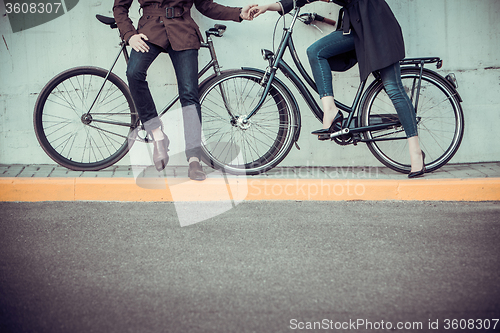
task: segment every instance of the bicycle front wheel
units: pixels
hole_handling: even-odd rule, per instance
[[[271,169],[277,165],[286,157],[294,142],[297,129],[298,112],[292,98],[285,87],[278,81],[274,79],[261,107],[247,122],[245,119],[258,103],[265,90],[265,86],[261,85],[263,73],[249,70],[240,70],[226,73],[209,82],[200,92],[200,100],[202,111],[202,142],[203,158],[206,163],[217,169],[222,169],[233,174],[246,174],[253,175],[262,173]]]
[[[420,146],[426,155],[426,171],[433,171],[443,166],[452,158],[459,148],[463,136],[464,124],[464,119],[459,97],[457,93],[446,80],[436,73],[425,69],[422,78],[417,110],[417,123]],[[411,168],[407,141],[403,127],[399,125],[387,129],[364,132],[364,137],[367,141],[368,148],[379,161],[393,170],[404,173],[409,173]],[[361,122],[362,126],[376,125],[385,122],[393,123],[398,121],[398,116],[392,102],[385,91],[381,81],[376,81],[367,92],[362,105]],[[406,92],[415,105],[416,92],[420,74],[420,70],[415,68],[402,68],[402,82]]]
[[[34,113],[34,125],[37,138],[44,151],[57,163],[72,170],[81,171],[95,171],[111,166],[122,158],[129,151],[127,137],[138,122],[138,118],[132,98],[127,85],[119,77],[112,73],[107,77],[108,71],[94,67],[78,67],[63,72],[56,76],[43,88],[36,102]]]

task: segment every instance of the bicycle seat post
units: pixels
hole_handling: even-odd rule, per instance
[[[202,43],[202,47],[205,47],[209,49],[209,51],[211,59],[211,63],[214,69],[214,71],[216,75],[220,75],[220,71],[221,72],[213,42],[212,34],[214,34],[215,36],[222,37],[222,33],[219,31],[215,34],[215,32],[217,29],[218,25],[215,26],[215,27],[205,31],[207,43]],[[225,31],[225,25],[224,27],[223,25],[224,29]]]
[[[213,41],[212,37],[208,34],[207,35],[207,46],[209,50],[211,58],[211,60],[213,63],[214,70],[217,75],[220,73],[220,67],[218,63],[217,57],[215,49],[213,45]]]

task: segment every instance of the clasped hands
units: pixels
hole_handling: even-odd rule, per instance
[[[278,1],[270,4],[262,5],[252,5],[249,10],[249,16],[253,19],[269,10],[274,11],[280,11],[283,9]],[[316,1],[318,0],[297,0],[297,6],[300,7],[312,2]],[[330,0],[320,0],[320,1],[329,3],[332,1]]]

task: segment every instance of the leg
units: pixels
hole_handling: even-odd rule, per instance
[[[418,139],[417,124],[415,110],[401,82],[401,71],[399,63],[397,63],[380,70],[380,72],[386,92],[393,103],[401,123],[402,124],[408,139],[409,148],[411,163],[411,172],[415,172],[423,169],[423,158]]]
[[[423,169],[424,165],[423,157],[421,149],[419,143],[418,136],[414,136],[407,139],[408,140],[412,169],[411,167],[411,172],[416,172]]]
[[[147,42],[150,48],[149,52],[137,52],[132,49],[127,67],[126,75],[128,80],[130,90],[141,121],[147,131],[151,131],[160,127],[161,123],[160,123],[155,105],[146,80],[147,75],[147,71],[151,64],[157,57],[161,53],[163,49],[153,44]]]
[[[353,35],[343,35],[343,31],[336,31],[320,39],[314,43],[307,49],[307,53],[309,61],[322,103],[324,113],[323,122],[323,128],[329,128],[338,110],[334,102],[331,69],[327,58],[354,50],[354,39]]]
[[[338,112],[338,109],[335,104],[333,96],[326,96],[322,98],[321,99],[324,114],[323,117],[323,129],[328,129],[331,125],[334,119]]]
[[[198,83],[198,50],[194,49],[181,51],[176,51],[169,47],[168,52],[171,58],[177,78],[180,100],[182,108],[184,124],[184,131],[186,146],[186,157],[189,163],[189,177],[194,180],[204,180],[206,176],[199,163],[201,156],[201,108],[199,100]]]
[[[161,122],[158,117],[157,111],[146,80],[147,70],[151,64],[163,50],[162,48],[153,44],[147,42],[150,48],[148,52],[143,53],[132,50],[127,68],[127,77],[131,93],[142,123],[146,131],[152,134],[154,141],[154,147],[153,158],[156,169],[159,171],[163,170],[168,162],[168,153],[169,140],[164,135],[161,128]]]
[[[186,156],[188,160],[192,157],[201,158],[201,152],[200,148],[201,144],[201,110],[198,93],[198,50],[194,50],[176,51],[170,48],[168,52],[171,58],[176,74],[181,105],[183,113],[184,125],[184,130],[186,142]]]

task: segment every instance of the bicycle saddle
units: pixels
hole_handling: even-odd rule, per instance
[[[100,22],[104,24],[109,25],[112,29],[117,28],[117,25],[115,19],[112,17],[108,17],[97,14],[96,17]]]
[[[206,31],[207,34],[212,35],[216,37],[222,37],[226,29],[226,26],[221,24],[215,24],[214,27]]]

